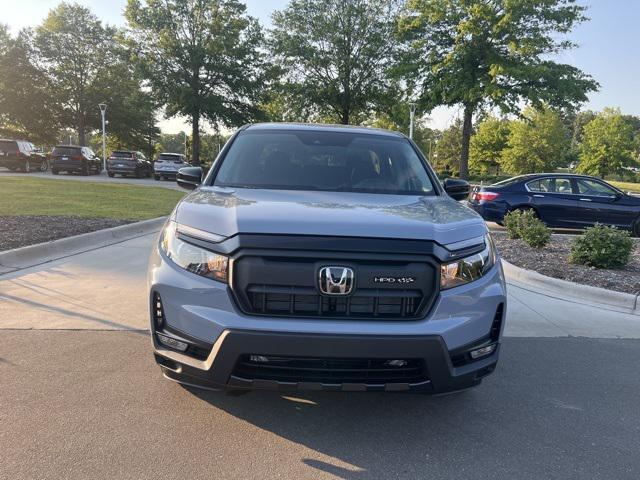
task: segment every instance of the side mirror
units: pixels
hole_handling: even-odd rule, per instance
[[[455,200],[459,201],[467,199],[469,195],[470,191],[470,184],[465,180],[450,178],[444,179],[443,185],[446,193]]]
[[[177,184],[183,188],[190,190],[197,188],[201,184],[203,171],[201,167],[185,167],[178,170],[176,178]]]

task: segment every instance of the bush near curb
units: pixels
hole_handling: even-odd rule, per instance
[[[586,229],[584,235],[575,239],[571,247],[570,261],[574,263],[579,263],[598,268],[623,268],[630,260],[633,247],[633,243],[628,232],[613,227],[596,224],[595,226]]]
[[[550,229],[538,218],[533,210],[515,210],[505,215],[504,220],[504,224],[509,238],[514,239],[520,238],[530,246],[536,248],[541,248],[549,243],[551,236]]]

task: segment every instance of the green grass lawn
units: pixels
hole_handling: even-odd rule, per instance
[[[185,193],[164,188],[121,184],[95,183],[66,180],[16,177],[0,177],[0,216],[37,215],[62,215],[90,217],[101,217],[128,220],[142,220],[169,214]]]
[[[625,192],[626,192],[630,191],[634,193],[640,193],[640,183],[622,182],[612,181],[608,182]]]

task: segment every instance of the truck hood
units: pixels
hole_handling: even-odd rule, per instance
[[[328,192],[201,187],[185,197],[177,207],[175,215],[178,223],[227,237],[240,233],[269,234],[282,234],[432,240],[444,245],[455,243],[484,235],[487,229],[483,219],[470,209],[446,196],[420,196],[371,194],[344,192]]]

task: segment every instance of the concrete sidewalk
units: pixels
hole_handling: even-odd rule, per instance
[[[0,329],[65,329],[98,330],[144,330],[148,328],[148,317],[146,299],[146,270],[148,255],[156,233],[144,236],[0,277]],[[640,338],[640,317],[627,314],[602,306],[585,305],[569,300],[562,300],[523,288],[512,282],[508,287],[509,299],[506,335],[518,337],[563,337],[568,336],[602,338]]]

